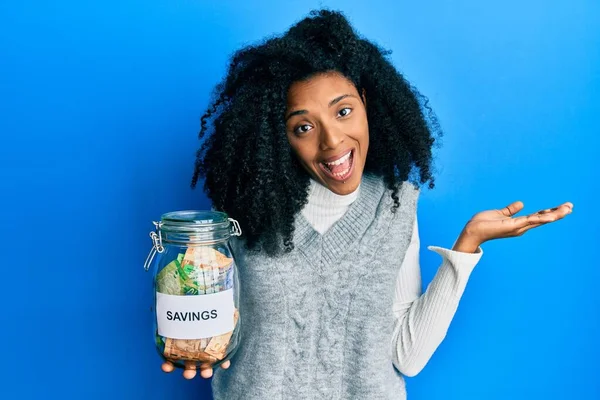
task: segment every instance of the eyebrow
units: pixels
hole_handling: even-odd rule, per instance
[[[334,105],[338,103],[345,98],[350,97],[356,97],[356,96],[349,94],[344,94],[335,98],[329,102],[328,107],[332,107]],[[297,110],[288,114],[285,119],[286,121],[290,118],[297,115],[301,115],[309,112],[306,110]]]

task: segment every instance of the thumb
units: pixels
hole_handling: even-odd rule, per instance
[[[524,205],[521,201],[516,201],[507,206],[500,210],[499,211],[505,216],[510,217],[514,215],[523,209]]]

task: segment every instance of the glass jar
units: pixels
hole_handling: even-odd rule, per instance
[[[172,362],[177,367],[182,368],[191,364],[215,367],[229,359],[235,352],[239,343],[239,331],[241,320],[238,310],[239,299],[237,270],[228,241],[230,237],[242,235],[239,223],[221,212],[209,211],[177,211],[163,214],[160,222],[153,222],[157,230],[150,233],[154,245],[144,265],[146,271],[153,266],[154,310],[153,340],[161,357]]]

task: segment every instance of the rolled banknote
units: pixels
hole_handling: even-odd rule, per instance
[[[215,336],[211,338],[209,343],[204,349],[205,353],[209,354],[219,360],[221,360],[225,357],[228,345],[229,345],[233,332],[231,331],[222,335]],[[239,314],[236,308],[234,315],[234,326],[237,325],[237,322]]]
[[[217,361],[217,358],[204,352],[201,345],[202,344],[201,340],[189,339],[175,339],[167,338],[165,344],[164,354],[166,358],[173,360],[178,360],[195,361],[213,363]]]
[[[187,294],[207,294],[216,293],[231,288],[232,284],[233,265],[233,259],[228,257],[211,247],[201,246],[195,246],[193,247],[188,247],[182,260],[180,270],[183,270],[184,284],[183,290]]]
[[[205,339],[179,339],[165,338],[165,346],[163,354],[167,359],[176,360],[195,361],[213,363],[224,358],[233,333],[233,330],[224,334]],[[234,317],[234,329],[238,322],[239,312],[235,308]]]

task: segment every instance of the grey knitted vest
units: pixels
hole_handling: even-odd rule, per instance
[[[393,323],[392,304],[397,274],[412,234],[419,190],[405,181],[399,192],[400,208],[392,213],[393,201],[381,178],[364,174],[359,196],[344,215],[323,236],[315,231],[301,213],[297,213],[294,238],[295,250],[273,259],[258,251],[244,251],[240,241],[232,245],[238,267],[240,283],[241,342],[228,371],[217,367],[212,383],[214,400],[339,399],[400,400],[406,398],[404,380],[392,363],[392,335]]]

